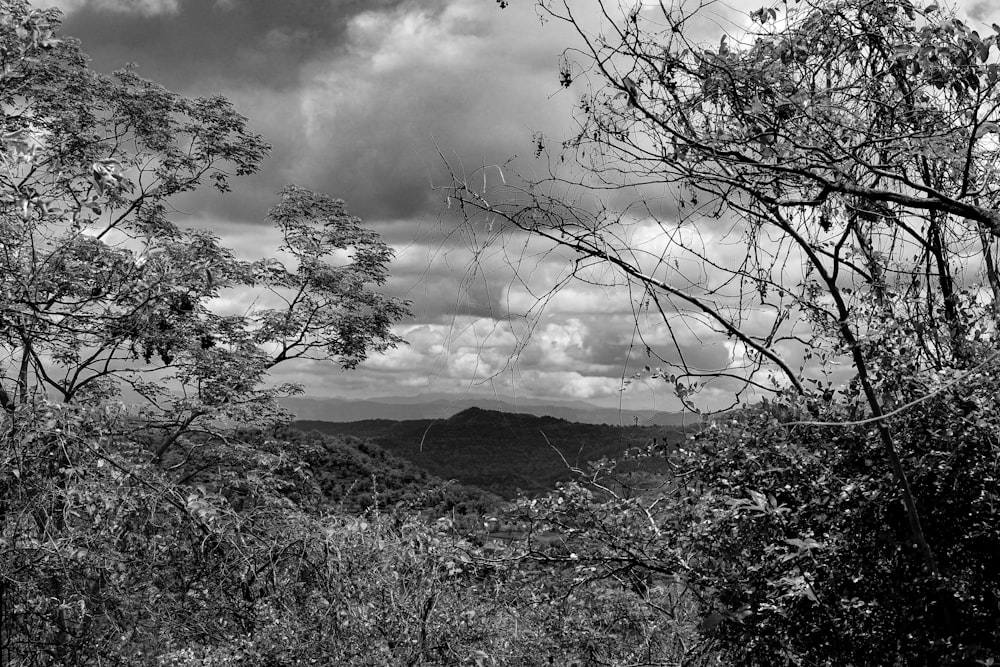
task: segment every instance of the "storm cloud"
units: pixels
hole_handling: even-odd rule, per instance
[[[258,175],[235,180],[228,196],[202,191],[178,202],[182,223],[213,229],[242,256],[257,257],[279,241],[263,222],[278,190],[289,181],[347,200],[348,209],[378,230],[396,251],[388,292],[413,301],[414,317],[396,329],[409,343],[345,372],[314,361],[279,367],[274,379],[303,382],[311,396],[365,397],[431,392],[456,394],[486,392],[545,399],[591,400],[612,406],[622,399],[621,382],[650,363],[645,343],[671,342],[667,326],[653,323],[639,337],[635,329],[636,296],[606,275],[585,283],[569,281],[574,259],[533,241],[504,246],[489,243],[490,230],[466,226],[446,205],[443,189],[453,172],[464,177],[490,164],[489,174],[541,173],[548,165],[534,158],[535,132],[558,140],[573,133],[573,107],[584,89],[559,87],[559,55],[576,41],[569,25],[539,21],[532,1],[515,2],[502,11],[490,0],[48,0],[65,11],[63,33],[80,39],[96,70],[109,72],[134,62],[142,75],[187,96],[226,95],[274,147]],[[687,362],[699,368],[724,369],[738,360],[739,351],[712,330],[678,322],[673,330]],[[668,387],[635,382],[624,397],[636,407],[678,408]],[[640,228],[636,243],[653,258],[663,240],[659,228]],[[711,19],[713,33],[738,10],[729,6]],[[653,202],[667,219],[672,215],[670,196]],[[690,280],[704,279],[693,266]]]

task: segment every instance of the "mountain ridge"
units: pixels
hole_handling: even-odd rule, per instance
[[[523,402],[511,403],[491,397],[450,398],[435,394],[423,397],[385,397],[366,399],[350,399],[307,397],[288,397],[280,402],[300,420],[335,422],[351,422],[375,419],[386,419],[398,421],[428,419],[445,419],[472,407],[504,413],[554,417],[577,423],[623,426],[668,426],[691,425],[698,422],[697,416],[683,412],[667,412],[651,410],[620,410],[616,408],[605,408],[584,402]]]
[[[295,428],[327,434],[362,438],[438,477],[457,480],[509,499],[521,492],[535,494],[552,490],[556,483],[573,478],[572,468],[585,468],[588,461],[622,456],[627,450],[659,442],[672,446],[682,441],[686,434],[678,426],[621,426],[572,422],[561,418],[520,413],[505,413],[473,407],[444,419],[396,420],[379,419],[338,422],[303,420],[292,422]]]

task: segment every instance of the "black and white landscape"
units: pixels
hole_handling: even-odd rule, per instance
[[[0,0],[0,667],[250,667],[307,666],[603,667],[980,666],[1000,665],[1000,8],[983,1],[805,0],[761,4],[624,0]]]

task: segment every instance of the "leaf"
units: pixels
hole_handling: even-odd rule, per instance
[[[717,612],[713,612],[705,617],[699,624],[698,629],[702,632],[709,632],[718,626],[727,619],[727,615]]]
[[[916,45],[902,43],[893,45],[893,53],[894,57],[899,58],[915,54],[920,48]]]
[[[997,123],[991,122],[985,122],[978,127],[975,133],[975,137],[979,138],[988,133],[993,132],[1000,132],[1000,127]]]
[[[801,552],[819,548],[823,545],[810,538],[804,539],[794,538],[784,539],[785,543],[795,547]]]

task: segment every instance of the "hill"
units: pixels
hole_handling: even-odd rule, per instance
[[[416,397],[386,397],[363,400],[328,398],[292,397],[282,399],[281,403],[301,420],[335,422],[350,422],[375,419],[405,420],[446,419],[469,408],[476,408],[503,412],[555,417],[578,423],[653,426],[692,424],[698,418],[688,413],[655,411],[651,410],[623,410],[602,407],[579,401],[568,402],[548,401],[544,403],[519,402],[511,403],[492,397],[469,397],[457,398],[440,395],[427,395]]]
[[[329,434],[283,427],[275,434],[285,448],[291,449],[309,465],[313,482],[321,493],[326,505],[351,514],[363,512],[372,508],[387,509],[397,507],[436,515],[463,515],[478,516],[489,513],[501,502],[500,498],[481,489],[444,480],[385,450],[373,442],[349,435]]]
[[[556,418],[469,408],[447,419],[394,421],[383,419],[338,423],[319,421],[299,421],[292,423],[296,428],[328,434],[366,438],[380,447],[436,476],[475,486],[506,498],[513,498],[519,491],[530,494],[542,493],[553,488],[556,482],[571,479],[571,467],[584,467],[587,461],[619,457],[630,448],[648,445],[655,441],[666,444],[678,443],[683,437],[683,430],[673,426],[631,426],[627,427],[578,423]]]

